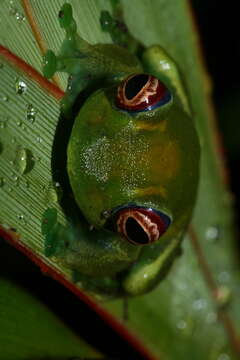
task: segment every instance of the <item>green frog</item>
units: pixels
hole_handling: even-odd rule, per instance
[[[58,55],[49,50],[45,55],[43,72],[47,78],[51,78],[57,70],[69,73],[69,81],[65,96],[62,101],[62,113],[66,120],[74,116],[74,122],[67,149],[67,171],[74,198],[85,220],[79,219],[79,229],[62,245],[58,255],[66,265],[73,269],[79,278],[91,282],[91,291],[122,296],[134,296],[146,293],[156,287],[165,276],[174,260],[180,252],[181,242],[191,219],[198,188],[200,147],[192,116],[189,102],[176,64],[158,44],[145,49],[126,31],[119,30],[116,23],[107,12],[103,12],[101,19],[104,30],[109,30],[116,43],[91,45],[77,34],[77,29],[70,4],[64,4],[59,13],[59,22],[66,35]],[[81,102],[81,93],[86,97]]]

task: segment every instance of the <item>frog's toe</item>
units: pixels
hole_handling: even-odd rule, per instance
[[[108,11],[101,11],[100,19],[100,23],[102,31],[111,33],[111,31],[113,31],[115,26],[115,22],[112,17]]]
[[[43,73],[46,78],[50,78],[53,76],[57,69],[57,58],[53,51],[52,50],[48,50],[45,54],[43,58]]]
[[[60,26],[65,29],[69,28],[71,26],[73,19],[72,8],[70,4],[66,3],[61,7],[61,9],[59,12],[58,17]]]

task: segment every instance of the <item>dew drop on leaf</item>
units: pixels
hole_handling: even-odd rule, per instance
[[[178,329],[182,330],[186,328],[187,324],[185,320],[182,320],[178,321],[176,325]]]
[[[41,136],[37,136],[37,141],[38,143],[42,143],[43,139],[42,140]]]
[[[32,170],[34,163],[33,157],[31,151],[20,146],[19,145],[16,149],[15,160],[14,158],[13,164],[16,171],[21,175],[22,175]]]
[[[212,311],[212,312],[207,313],[206,320],[206,321],[208,324],[212,324],[216,322],[217,320],[217,315],[216,313]]]
[[[21,13],[17,11],[15,15],[15,17],[18,22],[19,23],[23,23],[21,22],[25,21],[25,16]]]
[[[1,120],[0,123],[0,129],[5,129],[7,126],[7,121]]]
[[[48,186],[46,193],[46,199],[47,203],[57,203],[60,198],[61,198],[62,194],[62,190],[61,186],[59,182],[50,182],[50,184]]]
[[[14,2],[12,1],[10,1],[9,6],[9,13],[11,16],[15,16],[17,12],[17,8],[14,6]]]
[[[195,300],[192,305],[193,307],[193,309],[198,311],[203,309],[206,308],[207,304],[206,300],[201,298],[196,300]]]
[[[221,353],[218,357],[217,360],[230,360],[230,356],[229,355],[225,353]]]
[[[14,182],[18,182],[19,178],[15,173],[13,173],[11,174],[11,178]]]
[[[28,121],[32,123],[34,123],[34,122],[36,118],[37,111],[33,106],[32,104],[28,104],[27,109],[27,114],[26,116]]]
[[[27,89],[27,86],[25,82],[18,78],[17,77],[15,84],[15,89],[17,94],[21,95],[25,93],[26,93]]]
[[[27,225],[28,221],[25,214],[21,213],[19,213],[18,215],[17,213],[17,218],[20,223],[21,221],[21,224],[26,225]]]
[[[1,96],[1,100],[5,102],[6,102],[10,99],[9,98],[7,95],[3,94]]]
[[[15,5],[14,1],[11,0],[9,4],[9,14],[10,16],[14,16],[18,22],[19,23],[23,23],[21,22],[25,21],[25,16],[21,13],[19,12],[17,7]]]
[[[230,273],[226,271],[221,271],[218,275],[218,281],[221,283],[225,283],[225,284],[229,282],[230,280]]]
[[[215,226],[209,226],[206,231],[205,235],[207,240],[211,241],[212,242],[217,242],[215,241],[219,240],[220,234],[220,227],[217,225],[213,225]]]

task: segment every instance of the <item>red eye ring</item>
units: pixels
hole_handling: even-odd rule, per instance
[[[118,232],[125,236],[128,241],[136,245],[144,245],[149,244],[158,240],[161,236],[167,229],[171,222],[170,218],[166,215],[158,211],[156,211],[150,208],[139,207],[127,207],[122,209],[118,211],[116,223]]]
[[[135,112],[148,111],[161,106],[165,104],[171,100],[171,94],[167,88],[160,80],[155,77],[151,75],[145,74],[134,74],[129,76],[119,85],[116,100],[116,105],[121,109],[126,110],[130,112]]]

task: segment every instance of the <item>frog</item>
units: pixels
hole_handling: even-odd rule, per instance
[[[102,293],[119,297],[134,296],[145,294],[156,288],[169,272],[175,260],[181,253],[181,245],[192,217],[197,194],[199,174],[200,148],[197,132],[195,127],[190,103],[181,74],[175,62],[159,44],[144,47],[126,29],[122,30],[108,12],[103,12],[101,16],[102,29],[112,34],[113,44],[90,44],[78,34],[71,5],[65,2],[58,14],[59,24],[66,33],[58,55],[49,49],[44,58],[43,75],[50,79],[57,72],[66,72],[69,76],[67,89],[61,104],[61,112],[65,122],[73,118],[73,124],[68,141],[66,170],[74,200],[81,213],[77,224],[67,229],[58,223],[55,209],[47,209],[43,217],[43,233],[52,251],[47,255],[60,257],[63,263],[73,271],[76,281],[87,284],[92,292],[98,294]],[[53,225],[47,224],[48,217],[53,218]],[[60,232],[64,240],[60,244]]]

